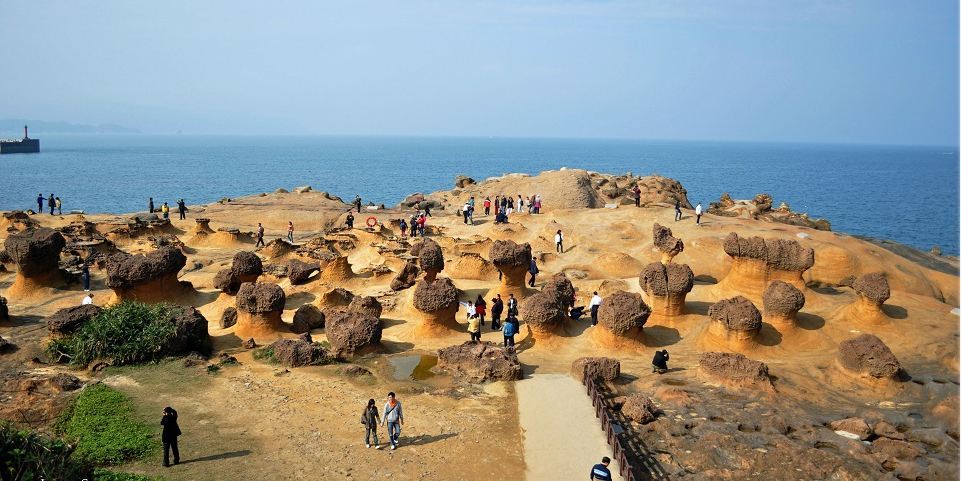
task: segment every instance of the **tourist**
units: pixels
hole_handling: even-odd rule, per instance
[[[500,195],[496,195],[493,204],[495,217],[497,214],[500,210]]]
[[[468,221],[470,206],[466,201],[462,207],[463,222],[465,225],[469,222]]]
[[[177,202],[179,217],[180,220],[185,220],[186,216],[187,209],[184,201],[181,197]]]
[[[89,268],[88,264],[84,263],[81,270],[82,278],[83,288],[85,292],[90,292],[90,275]]]
[[[516,204],[518,213],[523,213],[524,211],[524,202],[523,197],[519,194],[518,193]]]
[[[476,313],[479,318],[479,322],[482,327],[485,323],[486,307],[486,302],[481,294],[478,294],[475,303],[475,307]]]
[[[668,351],[665,349],[660,351],[656,351],[652,361],[653,371],[659,374],[663,374],[668,370],[667,363],[669,359]]]
[[[397,400],[394,392],[389,392],[384,409],[384,415],[381,423],[382,425],[386,423],[392,450],[396,448],[399,443],[400,428],[404,423],[404,418],[402,406],[399,400]]]
[[[43,211],[43,204],[45,200],[45,199],[42,194],[43,193],[38,193],[37,202],[38,206],[37,213],[42,215]]]
[[[473,315],[469,314],[468,317],[468,327],[467,329],[470,336],[470,340],[479,342],[481,339],[481,329],[478,317],[475,312]],[[468,307],[469,312],[473,310],[473,306],[470,302],[470,307]]]
[[[536,276],[539,271],[536,263],[536,259],[532,257],[528,270],[530,274],[530,279],[528,283],[530,287],[534,287],[535,281]]]
[[[426,225],[426,215],[421,215],[418,221],[419,232],[421,237],[425,237]]]
[[[169,456],[172,449],[174,459],[173,464],[176,465],[180,462],[178,445],[177,444],[177,437],[182,434],[177,421],[178,417],[177,413],[173,408],[168,406],[163,409],[163,416],[160,424],[163,426],[161,438],[164,452],[163,461],[163,467],[170,467]]]
[[[355,219],[353,215],[349,210],[348,212],[345,220],[345,224],[348,230],[352,230],[353,228],[354,219]]]
[[[473,215],[475,208],[473,204],[469,204],[468,215],[468,219],[470,224],[474,226]]]
[[[635,207],[640,207],[640,195],[641,191],[639,187],[635,184],[632,189],[632,192],[634,196],[635,200]]]
[[[165,219],[169,219],[169,213],[170,209],[168,203],[164,202],[161,207],[162,217]]]
[[[151,196],[148,200],[148,213],[153,213],[155,209],[154,206],[154,202]]]
[[[599,464],[594,465],[591,470],[589,479],[593,481],[612,481],[612,476],[608,467],[611,461],[609,457],[604,456]]]
[[[517,313],[509,312],[504,324],[503,332],[505,339],[505,347],[514,348],[515,344],[514,336],[519,333],[519,321],[516,314]]]
[[[592,325],[597,325],[598,321],[598,314],[599,306],[601,305],[602,299],[598,294],[599,293],[595,291],[589,305],[591,313]]]
[[[492,320],[491,329],[494,330],[500,330],[501,324],[500,320],[504,308],[504,304],[499,293],[492,299],[491,316]]]
[[[465,310],[467,315],[468,320],[476,316],[476,310],[472,301],[468,301],[464,302],[459,302],[460,305],[465,306]]]
[[[484,198],[485,199],[483,203],[484,211],[484,215],[486,216],[490,215],[491,200],[490,200],[489,196]]]
[[[508,316],[509,317],[512,315],[516,316],[518,312],[517,309],[517,301],[512,292],[507,302]]]
[[[696,222],[698,226],[702,225],[700,223],[700,219],[702,215],[702,206],[699,202],[695,208]]]
[[[533,206],[532,201],[530,196],[527,196],[526,199],[526,203],[528,207],[528,214],[532,214],[533,212]]]
[[[556,249],[557,253],[562,253],[564,252],[563,245],[563,235],[561,230],[557,230],[557,231],[555,235],[555,239]]]
[[[576,307],[572,307],[569,312],[569,317],[570,317],[574,320],[576,320],[583,316],[585,307],[583,306],[580,306]]]
[[[379,413],[374,399],[369,399],[361,417],[361,422],[365,427],[365,444],[367,448],[371,447],[370,441],[372,436],[374,441],[375,449],[380,449],[378,436],[377,433],[377,425],[380,421]]]
[[[94,294],[88,292],[81,302],[81,305],[89,305],[93,304],[93,300]]]
[[[264,232],[264,228],[261,223],[258,223],[257,236],[257,241],[255,245],[255,247],[261,246],[265,246],[264,239],[263,241]]]
[[[358,213],[360,213],[362,204],[361,197],[357,194],[353,203]]]
[[[674,208],[675,210],[675,222],[680,220],[682,219],[682,215],[681,206],[679,200],[676,199]]]
[[[470,196],[468,200],[468,204],[469,204],[472,210],[475,206],[475,198],[472,196]]]
[[[292,223],[292,221],[288,221],[287,237],[288,241],[292,244],[294,241],[293,234],[294,236],[294,227]]]
[[[62,215],[62,202],[60,198],[56,196],[55,201],[55,206],[57,210],[57,215]]]
[[[50,211],[50,215],[54,215],[54,210],[56,206],[56,199],[53,193],[51,193],[47,200],[48,202],[48,206]]]
[[[424,208],[424,214],[423,214],[425,217],[430,216],[432,216],[430,212],[430,205],[429,203],[425,203]]]
[[[399,228],[401,233],[401,237],[406,237],[406,233],[408,226],[407,222],[403,219],[400,219],[399,226]]]
[[[417,237],[418,228],[417,221],[418,217],[415,213],[415,215],[412,215],[409,223],[412,237]]]

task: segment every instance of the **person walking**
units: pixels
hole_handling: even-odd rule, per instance
[[[509,313],[502,330],[504,338],[504,347],[510,349],[514,348],[515,344],[514,336],[517,334],[517,324],[511,320],[516,320],[516,317]]]
[[[374,399],[369,399],[362,415],[361,416],[361,422],[365,427],[365,444],[367,448],[371,448],[371,436],[373,439],[375,449],[380,449],[379,441],[377,433],[377,424],[381,421],[376,403]]]
[[[83,288],[85,292],[90,292],[90,275],[88,263],[84,263],[81,268],[82,280]]]
[[[608,467],[611,461],[609,457],[604,456],[599,464],[595,464],[591,469],[589,480],[596,481],[612,481],[612,476]]]
[[[635,207],[640,207],[640,195],[641,191],[638,186],[638,185],[635,184],[632,189],[632,193],[635,199]]]
[[[562,253],[564,252],[563,243],[563,235],[561,230],[557,230],[556,234],[555,235],[555,239],[556,249],[557,253]]]
[[[479,319],[480,326],[485,326],[486,306],[487,308],[486,302],[481,294],[478,294],[474,304],[476,313]]]
[[[668,369],[667,363],[669,359],[669,352],[665,349],[660,351],[656,351],[652,361],[653,371],[659,374],[665,373]]]
[[[528,207],[528,214],[533,214],[534,212],[533,211],[534,207],[530,196],[527,196],[525,200],[526,203]]]
[[[169,203],[165,202],[162,205],[161,210],[163,219],[169,219],[169,213],[170,209],[168,204]]]
[[[499,293],[492,299],[491,314],[491,321],[492,319],[491,328],[493,330],[500,330],[501,326],[501,316],[503,312],[504,308],[504,304]]]
[[[255,248],[259,246],[265,246],[264,239],[263,241],[264,232],[264,228],[261,223],[258,223],[258,227],[256,235],[257,242],[256,240]]]
[[[697,226],[701,226],[700,221],[702,214],[702,206],[699,202],[695,208],[696,222]]]
[[[362,201],[360,196],[356,195],[353,203],[355,207],[357,212],[360,213],[361,211]]]
[[[353,215],[349,210],[345,219],[345,224],[347,228],[347,229],[352,230],[353,228],[354,219],[355,219]]]
[[[50,215],[54,215],[54,210],[56,206],[56,200],[55,196],[52,192],[47,200],[48,204],[49,210]]]
[[[408,227],[407,223],[404,219],[400,219],[399,226],[399,228],[401,233],[401,237],[406,237],[406,232]]]
[[[396,448],[399,443],[399,439],[401,427],[404,423],[404,418],[402,406],[399,400],[397,400],[394,392],[388,392],[387,401],[384,407],[384,415],[381,423],[382,425],[386,423],[392,451]]]
[[[535,260],[532,256],[529,267],[530,279],[528,283],[530,287],[534,287],[536,275],[538,274],[539,270]]]
[[[292,223],[292,221],[288,221],[287,238],[290,243],[293,244],[294,240],[293,236],[294,234],[294,227]]]
[[[525,205],[523,197],[519,194],[518,193],[516,204],[518,213],[523,213],[524,211],[524,207]]]
[[[409,224],[410,225],[411,237],[417,237],[418,227],[417,221],[419,217],[415,214],[416,215],[412,215]]]
[[[56,196],[55,201],[55,206],[57,210],[57,215],[62,215],[62,202],[60,198]]]
[[[173,453],[173,464],[176,465],[180,463],[180,459],[177,439],[182,433],[178,424],[178,417],[177,413],[173,408],[168,406],[163,409],[161,422],[162,428],[161,440],[162,440],[164,456],[163,457],[163,467],[170,467],[169,456],[171,449]]]
[[[151,196],[148,200],[148,213],[152,213],[155,211],[153,198]]]
[[[488,197],[485,197],[485,199],[483,203],[484,210],[484,214],[485,216],[489,216],[490,214],[491,200],[488,195]]]
[[[681,206],[679,200],[676,199],[674,208],[675,210],[675,222],[680,220],[682,219],[682,215]]]
[[[430,210],[430,205],[429,203],[425,203],[424,210],[424,216],[427,217],[432,216]]]
[[[44,198],[42,193],[38,193],[37,202],[38,207],[37,212],[38,214],[42,214],[44,210],[43,206],[44,204],[45,198]]]
[[[589,305],[591,313],[592,326],[596,326],[598,322],[598,313],[599,307],[602,302],[602,298],[597,294],[599,293],[595,291]]]
[[[468,223],[469,211],[470,207],[469,203],[465,202],[462,207],[463,222],[465,225]]]
[[[186,219],[186,215],[187,209],[184,201],[182,198],[178,200],[177,205],[178,209],[179,217],[180,220],[184,220]]]

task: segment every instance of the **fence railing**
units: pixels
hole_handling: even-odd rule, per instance
[[[608,444],[612,447],[614,458],[617,462],[619,467],[619,473],[624,481],[639,481],[635,475],[635,471],[631,465],[623,441],[618,435],[614,428],[614,424],[607,405],[602,394],[597,385],[598,382],[596,377],[592,376],[589,369],[585,369],[585,373],[582,379],[583,384],[587,387],[587,392],[591,400],[597,417],[606,436]]]

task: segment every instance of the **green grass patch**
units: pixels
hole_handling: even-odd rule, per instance
[[[94,471],[93,481],[157,481],[163,479],[132,473],[116,472],[101,468],[96,468]]]
[[[72,364],[85,366],[99,359],[109,360],[113,365],[134,364],[152,361],[163,357],[165,349],[175,335],[176,326],[170,321],[172,306],[161,304],[149,304],[137,302],[123,302],[107,308],[69,337],[54,340],[47,345],[48,354],[55,359],[66,359]]]
[[[269,363],[279,363],[276,359],[274,349],[269,346],[261,348],[255,350],[252,355],[255,360],[257,360]]]
[[[81,462],[99,466],[114,465],[148,456],[159,446],[159,441],[153,439],[154,429],[139,420],[135,414],[135,406],[132,400],[124,394],[103,384],[95,384],[84,389],[69,408],[63,414],[57,425],[65,439],[77,445],[72,457]]]

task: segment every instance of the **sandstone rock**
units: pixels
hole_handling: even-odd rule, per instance
[[[337,307],[342,306],[344,307],[348,306],[354,297],[354,294],[348,290],[341,288],[335,288],[325,292],[317,302],[318,307],[322,308]]]
[[[740,238],[736,233],[732,232],[724,240],[724,250],[730,257],[755,259],[763,262],[774,269],[786,271],[802,272],[812,267],[814,263],[814,251],[810,248],[802,247],[797,240],[771,239],[765,239],[760,237]]]
[[[382,336],[382,326],[379,319],[367,316],[359,312],[352,312],[334,311],[327,314],[325,329],[332,354],[338,357],[347,357],[374,349],[378,347]]]
[[[209,351],[210,343],[207,320],[196,308],[189,306],[171,306],[170,320],[175,326],[174,334],[168,341],[164,349],[166,355],[182,355],[193,351],[204,352]]]
[[[760,331],[762,325],[761,314],[749,299],[741,296],[719,301],[711,306],[708,313],[712,321],[709,328],[710,332],[717,337],[729,341],[736,347],[748,345],[754,340]]]
[[[125,253],[117,253],[109,256],[106,263],[107,271],[107,286],[113,289],[117,299],[132,299],[149,302],[163,300],[178,294],[190,284],[185,283],[181,284],[177,279],[177,274],[186,264],[186,257],[178,247],[164,247],[143,255],[132,255]]]
[[[351,365],[342,369],[341,372],[344,375],[348,377],[355,377],[372,376],[371,371],[363,367],[355,365]]]
[[[766,364],[752,360],[739,353],[706,352],[701,354],[698,365],[700,372],[708,378],[717,382],[734,387],[758,387],[766,389],[771,388],[771,381]]]
[[[463,344],[452,346],[439,350],[437,369],[450,372],[454,378],[476,383],[505,380],[513,380],[520,379],[522,373],[520,364],[514,351],[506,349],[488,342],[476,342],[470,341]]]
[[[66,243],[65,239],[61,233],[52,229],[43,227],[10,234],[5,241],[5,251],[18,267],[18,272],[28,278],[48,275],[52,272],[57,272],[60,254]]]
[[[234,307],[228,307],[223,310],[220,322],[220,328],[225,329],[231,327],[236,324],[237,320],[237,309]]]
[[[852,434],[862,441],[867,439],[872,436],[873,433],[871,428],[863,418],[846,418],[840,420],[834,421],[829,424],[830,428],[835,431],[839,431]]]
[[[536,333],[551,333],[563,322],[566,317],[566,313],[559,302],[549,293],[541,292],[533,295],[523,300],[519,304],[519,317]]]
[[[492,263],[501,273],[501,285],[498,291],[505,299],[512,293],[518,298],[527,292],[526,275],[530,265],[532,257],[530,243],[520,245],[510,240],[495,240],[490,249],[489,256]]]
[[[254,339],[250,338],[242,342],[242,346],[246,349],[253,349],[257,347],[257,345]]]
[[[881,437],[872,442],[871,449],[872,452],[885,458],[893,458],[901,460],[913,460],[925,454],[924,450],[908,442]]]
[[[444,258],[442,249],[433,239],[425,238],[410,248],[411,255],[417,256],[419,266],[429,280],[433,280],[444,268]]]
[[[575,294],[575,290],[571,282],[564,273],[558,273],[551,277],[542,288],[542,292],[553,298],[555,302],[565,308],[572,307]]]
[[[678,254],[684,250],[684,243],[679,239],[672,236],[672,230],[657,223],[653,224],[653,234],[652,238],[654,246],[662,253],[662,258],[661,262],[667,264]]]
[[[873,431],[877,436],[884,437],[891,439],[901,440],[905,440],[905,435],[898,431],[897,427],[883,420],[874,424],[872,428]]]
[[[287,271],[287,275],[292,285],[296,285],[305,283],[313,273],[319,271],[321,267],[319,263],[306,263],[297,259],[292,259],[288,262]]]
[[[92,304],[76,306],[60,309],[46,319],[47,328],[49,333],[54,336],[59,336],[72,334],[84,324],[100,314],[101,308]]]
[[[476,184],[476,182],[473,178],[466,176],[462,175],[458,175],[455,179],[455,186],[458,188],[464,188],[470,185]]]
[[[688,265],[671,263],[666,265],[659,262],[654,262],[647,265],[639,276],[639,282],[642,288],[648,296],[652,304],[651,308],[654,313],[666,316],[676,316],[682,314],[686,296],[693,288],[694,280],[693,272]]]
[[[783,324],[788,322],[792,324],[796,314],[804,305],[805,301],[805,297],[803,292],[792,284],[778,280],[773,280],[766,289],[763,296],[764,316],[770,322]]]
[[[596,378],[605,381],[612,381],[618,378],[620,374],[620,362],[615,359],[604,357],[582,357],[575,360],[572,364],[572,375],[579,381],[586,377]]]
[[[623,405],[621,411],[627,418],[637,423],[646,424],[656,420],[657,409],[652,400],[642,394],[636,393],[628,396]]]
[[[308,332],[314,329],[323,328],[325,324],[325,313],[315,306],[310,304],[304,304],[296,310],[293,317],[291,331],[295,333],[301,333]]]
[[[886,276],[881,272],[876,272],[863,275],[854,280],[851,286],[859,296],[879,306],[890,298],[890,288]]]
[[[641,331],[650,314],[650,310],[640,295],[623,291],[618,291],[604,299],[598,311],[598,319],[600,326],[618,336],[624,336]]]
[[[254,252],[242,251],[235,254],[233,258],[231,267],[218,272],[214,280],[214,287],[224,292],[232,295],[236,294],[242,283],[249,282],[256,282],[257,278],[263,274],[263,265],[261,260]]]
[[[932,414],[944,428],[944,431],[950,436],[956,440],[959,438],[959,395],[952,395],[943,399],[934,406],[932,410]]]
[[[838,361],[843,368],[849,371],[875,379],[893,379],[897,377],[901,369],[901,365],[888,347],[877,337],[871,334],[863,334],[854,338],[843,341],[838,348]]]
[[[411,287],[416,283],[416,279],[419,272],[419,269],[415,263],[408,261],[402,269],[391,282],[390,287],[393,291],[399,291],[407,289]]]
[[[311,365],[321,363],[326,360],[326,353],[321,345],[301,340],[283,339],[270,344],[269,348],[273,350],[274,358],[281,364],[290,367],[298,367]]]
[[[236,299],[236,305],[238,312],[238,316],[236,328],[236,334],[242,338],[274,335],[282,330],[283,326],[281,316],[286,300],[285,292],[278,285],[271,283],[243,283],[238,291]]]
[[[381,316],[383,308],[380,302],[376,298],[368,296],[355,296],[351,301],[347,308],[347,312],[358,313],[371,318],[378,318]]]
[[[451,280],[445,277],[436,279],[432,282],[425,279],[418,283],[414,293],[414,305],[418,310],[426,312],[431,312],[443,310],[457,305],[457,290]]]

